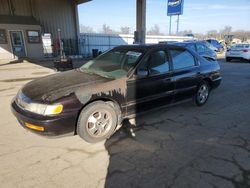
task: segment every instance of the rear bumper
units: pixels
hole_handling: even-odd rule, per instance
[[[247,54],[235,54],[227,53],[226,56],[226,58],[237,59],[241,59],[250,60],[250,56]]]
[[[15,116],[22,127],[34,133],[45,136],[51,136],[55,137],[67,135],[74,135],[75,131],[75,129],[78,113],[77,111],[70,112],[59,114],[61,115],[54,116],[48,117],[50,116],[44,116],[38,115],[24,111],[16,105],[17,104],[13,101],[11,105],[11,108],[12,112]],[[44,128],[44,131],[38,131],[31,129],[24,125],[27,123]]]

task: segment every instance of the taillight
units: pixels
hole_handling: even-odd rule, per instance
[[[248,49],[244,49],[243,52],[248,52]]]

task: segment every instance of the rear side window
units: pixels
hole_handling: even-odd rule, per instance
[[[192,50],[195,51],[196,51],[195,45],[193,44],[189,44],[187,47]]]
[[[206,47],[205,46],[201,44],[197,44],[197,51],[198,53],[202,53],[206,51]]]
[[[172,59],[173,65],[173,69],[176,70],[185,68],[195,66],[195,60],[192,54],[186,50],[170,50],[170,52]]]

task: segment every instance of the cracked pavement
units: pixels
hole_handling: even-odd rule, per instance
[[[223,81],[220,87],[212,92],[207,104],[202,107],[196,107],[189,101],[173,106],[162,108],[139,115],[132,121],[125,121],[123,127],[119,130],[107,141],[96,144],[88,144],[81,140],[78,136],[53,139],[44,138],[33,134],[20,127],[10,111],[9,105],[11,100],[18,90],[28,80],[21,80],[9,82],[0,82],[1,119],[0,146],[0,181],[1,187],[87,187],[127,187],[138,187],[149,188],[153,187],[174,188],[246,188],[250,187],[250,99],[250,64],[233,62],[234,63],[225,63],[222,59],[221,64]],[[26,68],[16,69],[15,65],[0,67],[0,74],[3,75],[2,80],[8,80],[12,75],[24,74]],[[25,77],[42,76],[42,73],[52,73],[50,69],[35,67],[28,65],[22,67],[29,67]],[[5,70],[11,70],[8,74]]]

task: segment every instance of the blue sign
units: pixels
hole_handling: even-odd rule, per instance
[[[184,0],[168,0],[168,5],[167,14],[168,16],[175,15],[179,15],[183,14],[183,8]]]

